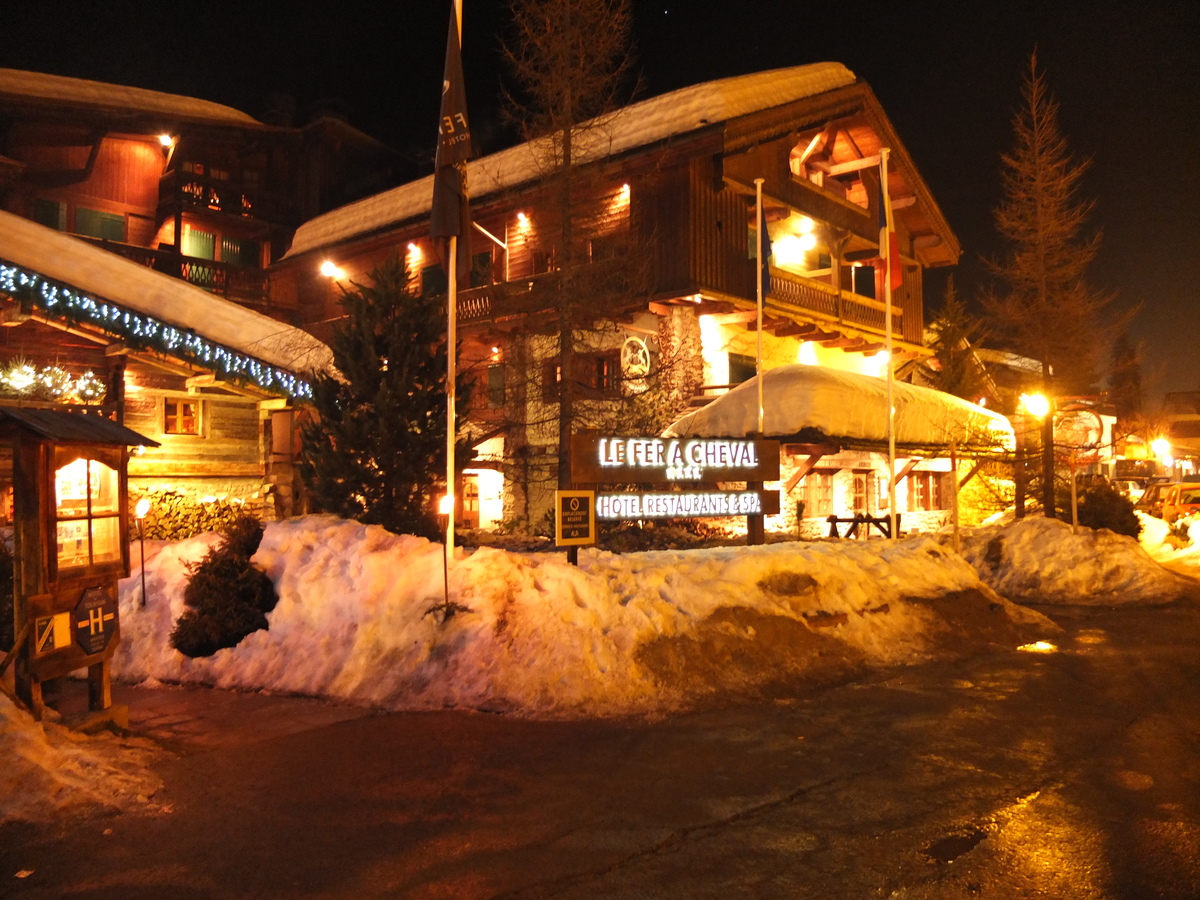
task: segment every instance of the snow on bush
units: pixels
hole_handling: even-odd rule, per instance
[[[468,608],[444,621],[430,609],[443,602],[442,545],[323,515],[269,523],[253,563],[269,574],[279,598],[268,627],[208,658],[188,659],[169,647],[169,630],[182,609],[187,562],[202,557],[213,536],[157,547],[147,563],[148,604],[141,609],[137,575],[121,584],[122,641],[113,668],[121,678],[207,683],[221,687],[292,692],[393,709],[464,707],[546,716],[643,714],[681,708],[738,683],[750,688],[828,658],[841,658],[848,666],[891,665],[924,659],[946,649],[944,615],[926,600],[972,591],[977,605],[1010,625],[1050,627],[1044,619],[990,595],[970,565],[930,540],[774,544],[757,547],[613,554],[587,549],[574,568],[559,554],[520,554],[486,548],[456,558],[449,567],[450,599]]]
[[[1134,538],[1116,534],[1106,529],[1075,528],[1061,520],[1032,516],[1001,526],[980,528],[963,536],[962,553],[994,591],[1016,602],[1091,605],[1162,604],[1196,594],[1196,584],[1160,566]],[[1141,539],[1148,542],[1157,531],[1147,523]]]
[[[159,781],[149,773],[148,761],[155,754],[142,742],[119,739],[109,735],[88,737],[49,722],[40,725],[27,713],[17,707],[0,691],[0,806],[0,823],[13,820],[39,821],[67,808],[91,804],[110,807],[122,807],[146,803],[159,787]]]

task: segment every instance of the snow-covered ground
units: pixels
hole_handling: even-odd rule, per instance
[[[270,627],[207,659],[188,659],[170,647],[169,635],[182,610],[188,562],[198,561],[217,539],[210,534],[179,543],[147,542],[147,603],[142,606],[140,572],[121,583],[122,642],[113,661],[116,676],[131,681],[197,682],[228,688],[300,693],[389,709],[468,708],[539,717],[656,715],[740,697],[763,697],[779,684],[842,678],[866,668],[901,665],[1051,637],[1059,630],[1050,620],[999,595],[1031,602],[1097,604],[1168,602],[1193,591],[1195,582],[1167,571],[1133,540],[1035,517],[964,534],[962,556],[948,549],[949,539],[792,542],[761,546],[616,554],[585,549],[576,568],[554,553],[516,553],[490,548],[458,553],[449,567],[450,600],[464,608],[446,619],[434,608],[443,601],[442,546],[332,517],[312,516],[269,524],[254,562],[275,582],[280,602],[268,617]],[[0,821],[97,800],[101,783],[111,803],[153,791],[125,744],[70,735],[53,724],[43,730],[0,695]],[[1149,519],[1142,544],[1179,570],[1192,561],[1200,574],[1200,551],[1164,548],[1165,525]],[[127,787],[110,772],[114,768],[132,771]]]
[[[485,548],[457,557],[449,568],[450,599],[468,609],[445,620],[428,610],[443,600],[441,545],[330,517],[311,516],[268,525],[254,562],[275,582],[280,602],[269,616],[270,628],[208,658],[188,659],[171,648],[167,636],[182,611],[187,562],[202,557],[212,537],[159,546],[147,561],[148,603],[141,608],[137,578],[123,583],[121,613],[123,639],[113,669],[122,678],[206,683],[221,687],[303,693],[391,709],[473,708],[547,717],[662,713],[691,706],[723,693],[746,691],[838,659],[849,669],[920,662],[946,650],[952,626],[933,600],[952,594],[988,592],[970,565],[927,537],[903,541],[789,543],[752,547],[615,554],[586,549],[575,568],[560,554],[520,554]],[[1014,647],[1017,632],[1054,630],[1040,615],[1003,602],[1001,615]],[[969,650],[979,642],[969,630],[960,637]]]
[[[979,528],[963,534],[962,553],[994,591],[1018,603],[1094,605],[1160,604],[1199,594],[1198,584],[1158,564],[1176,557],[1194,559],[1197,567],[1193,574],[1200,575],[1200,532],[1197,536],[1197,549],[1177,552],[1162,544],[1168,529],[1163,521],[1144,516],[1140,542],[1104,529],[1076,528],[1059,520],[1033,516],[1004,525]]]
[[[86,805],[120,807],[146,804],[161,784],[148,765],[150,760],[157,752],[146,742],[109,736],[87,737],[50,722],[39,725],[0,691],[0,800],[0,823],[10,820],[38,820],[51,814]]]

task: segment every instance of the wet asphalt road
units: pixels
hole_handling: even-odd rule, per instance
[[[27,898],[273,898],[277,897],[532,898],[1200,898],[1200,607],[1190,603],[1155,610],[1045,610],[1066,629],[1056,654],[1007,653],[950,664],[934,664],[771,703],[693,714],[658,723],[533,723],[480,714],[371,714],[303,700],[184,689],[124,690],[136,731],[153,735],[180,754],[163,760],[161,802],[170,812],[85,816],[53,826],[0,826],[0,895]]]

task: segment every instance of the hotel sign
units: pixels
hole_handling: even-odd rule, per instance
[[[738,481],[757,482],[779,480],[780,446],[778,441],[737,438],[675,438],[610,436],[593,430],[572,435],[571,476],[575,483],[634,483],[671,484],[677,482],[693,482],[708,483]]]
[[[749,491],[686,491],[653,493],[649,492],[598,494],[596,498],[596,517],[603,520],[720,517],[778,514],[779,510],[779,496],[777,492]]]

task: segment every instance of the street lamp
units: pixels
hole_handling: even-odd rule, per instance
[[[448,522],[454,510],[455,498],[453,494],[448,493],[440,498],[438,506],[438,520],[444,532],[449,532]],[[443,575],[444,597],[447,607],[449,603],[448,582],[448,559],[453,550],[453,535],[448,533],[445,538],[446,542],[443,555]]]
[[[144,496],[136,503],[135,512],[138,524],[141,567],[141,589],[142,587],[140,606],[144,608],[146,604],[145,555],[144,550],[144,520],[150,509],[150,500]]]

